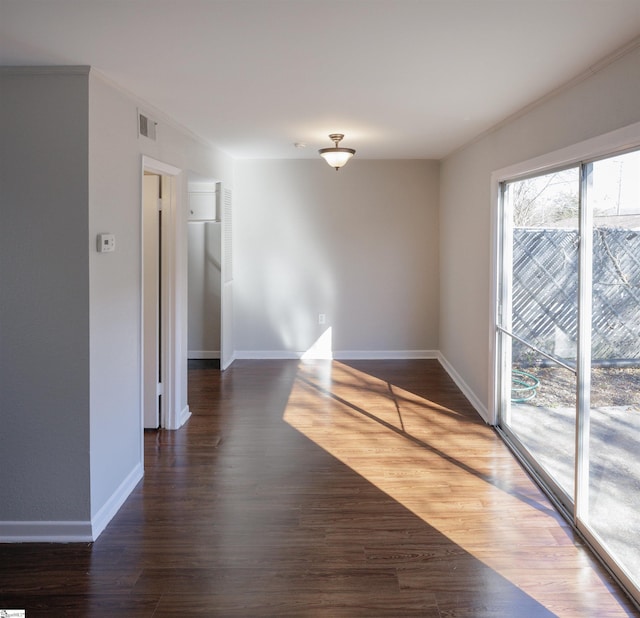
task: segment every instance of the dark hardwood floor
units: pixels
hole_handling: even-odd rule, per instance
[[[513,458],[493,430],[484,424],[436,361],[366,361],[350,362],[238,361],[224,373],[203,367],[189,370],[189,402],[193,416],[181,431],[145,432],[145,477],[95,544],[21,544],[0,546],[0,608],[26,608],[27,618],[73,616],[173,617],[198,616],[449,617],[496,618],[637,616],[636,611]]]

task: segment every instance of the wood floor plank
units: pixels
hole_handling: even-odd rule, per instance
[[[164,618],[170,616],[318,616],[335,618],[419,616],[431,618],[640,616],[634,607],[533,483],[490,427],[486,426],[437,361],[237,361],[224,373],[200,363],[189,370],[189,406],[194,415],[180,431],[145,431],[145,477],[95,544],[32,544],[0,545],[0,607],[26,608],[28,617],[43,616]]]

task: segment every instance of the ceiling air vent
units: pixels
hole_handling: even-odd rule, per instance
[[[139,135],[146,137],[154,141],[156,140],[156,129],[157,123],[142,113],[139,113]]]

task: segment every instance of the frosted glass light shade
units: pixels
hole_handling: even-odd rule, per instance
[[[340,148],[327,148],[319,151],[321,156],[325,159],[330,166],[338,169],[344,166],[355,153],[354,149]]]
[[[354,149],[339,147],[339,142],[343,139],[344,135],[342,134],[330,134],[329,137],[334,143],[334,147],[320,149],[319,153],[327,162],[331,166],[337,170],[344,166],[355,153]]]

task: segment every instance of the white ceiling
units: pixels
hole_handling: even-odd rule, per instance
[[[0,65],[89,65],[233,156],[240,158],[283,158],[316,157],[319,147],[331,146],[328,133],[345,132],[344,146],[356,148],[361,158],[441,158],[509,116],[583,72],[640,35],[640,0],[0,0]],[[293,142],[304,142],[308,148],[296,149]]]

